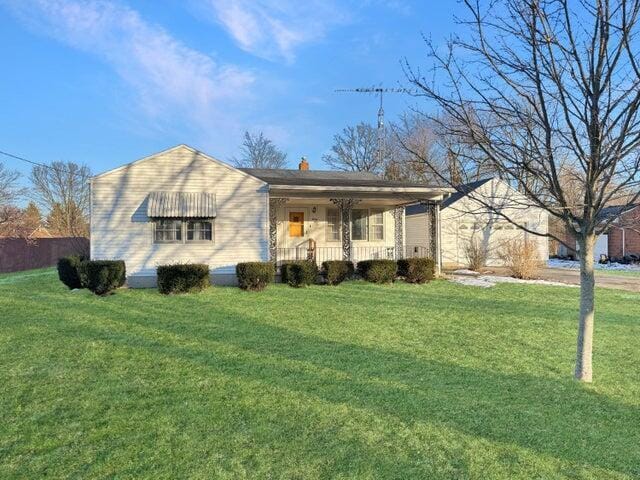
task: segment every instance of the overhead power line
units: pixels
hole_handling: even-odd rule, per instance
[[[53,169],[53,167],[52,166],[33,161],[20,156],[16,155],[3,151],[0,150],[0,155],[4,155],[4,156],[22,161],[31,164],[38,166],[40,166]]]

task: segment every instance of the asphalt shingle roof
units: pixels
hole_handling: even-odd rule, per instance
[[[493,178],[489,178],[480,180],[459,186],[458,188],[462,191],[457,191],[444,200],[441,205],[441,208],[445,208],[456,202],[483,185],[491,181]],[[408,215],[413,215],[425,213],[427,206],[422,204],[417,204],[406,207],[405,214]]]
[[[240,170],[246,173],[258,178],[271,185],[327,186],[362,187],[371,187],[408,188],[412,187],[423,188],[435,187],[435,186],[421,183],[385,180],[369,172],[354,172],[310,170],[241,168]]]

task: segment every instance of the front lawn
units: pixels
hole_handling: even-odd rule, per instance
[[[504,284],[486,290],[438,281],[421,287],[399,283],[386,287],[354,282],[339,286],[298,289],[277,285],[257,294],[219,286],[199,294],[163,298],[156,291],[124,290],[106,298],[66,290],[51,270],[3,276],[0,280],[0,478],[372,478],[424,479],[640,478],[640,294],[599,289],[595,339],[595,384],[585,386],[571,380],[574,357],[578,289]]]

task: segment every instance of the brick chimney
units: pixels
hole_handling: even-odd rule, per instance
[[[302,157],[301,161],[298,166],[299,170],[304,171],[308,171],[309,169],[309,164],[306,158],[307,157]]]

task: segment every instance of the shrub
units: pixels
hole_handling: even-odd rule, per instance
[[[87,283],[85,267],[86,258],[79,255],[70,255],[59,259],[57,265],[58,274],[60,281],[66,285],[70,289],[86,288]]]
[[[87,288],[98,295],[107,295],[117,288],[124,285],[126,278],[125,262],[121,260],[101,260],[99,261],[88,261],[84,263],[87,281]]]
[[[196,292],[200,291],[210,286],[209,269],[208,265],[204,264],[175,264],[173,265],[162,265],[157,268],[157,282],[159,292],[163,294],[174,294]]]
[[[429,258],[410,258],[406,259],[398,260],[397,264],[399,276],[404,277],[405,281],[411,283],[426,283],[433,279],[435,274],[435,262]]]
[[[281,278],[283,283],[287,283],[291,286],[296,287],[306,286],[315,283],[318,275],[318,268],[315,262],[310,260],[303,260],[301,261],[287,262],[282,264],[281,269]]]
[[[352,277],[354,273],[354,264],[350,261],[326,261],[322,263],[322,274],[329,285],[337,285]]]
[[[533,241],[513,239],[502,243],[500,249],[500,257],[513,277],[523,279],[529,279],[536,278],[541,264],[536,245]]]
[[[397,263],[393,260],[368,260],[364,261],[358,262],[357,266],[358,274],[364,279],[370,282],[377,283],[391,283],[395,279],[397,268]]]
[[[242,263],[238,263],[236,267],[236,273],[238,280],[239,287],[244,290],[259,291],[264,290],[268,284],[274,282],[275,270],[275,264],[272,262],[246,262]]]
[[[475,271],[479,271],[486,266],[487,259],[488,253],[486,248],[481,242],[476,239],[471,238],[464,248],[464,252],[467,259],[469,269]]]

